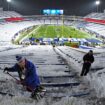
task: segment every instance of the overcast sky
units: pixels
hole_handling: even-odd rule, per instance
[[[64,9],[64,14],[67,15],[73,15],[84,16],[92,12],[96,12],[97,10],[97,6],[95,5],[95,1],[97,0],[12,0],[12,1],[9,6],[10,6],[10,10],[14,10],[22,14],[27,15],[31,15],[42,14],[42,10],[45,9]],[[105,0],[101,0],[101,3],[98,9],[100,12],[104,12],[103,11],[105,8]],[[0,6],[4,7],[5,10],[7,10],[7,6],[8,8],[6,1],[7,0],[0,0]]]

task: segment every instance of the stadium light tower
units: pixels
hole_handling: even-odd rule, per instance
[[[12,0],[7,0],[8,6],[8,12],[9,10],[9,4],[11,1]]]
[[[96,3],[97,8],[97,12],[98,12],[98,8],[100,4],[100,0],[97,0]]]

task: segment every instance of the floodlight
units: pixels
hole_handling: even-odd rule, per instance
[[[12,0],[7,0],[8,6],[8,12],[9,10],[9,4],[11,1]]]
[[[98,0],[96,1],[96,5],[99,5],[100,3],[100,1]]]
[[[7,2],[11,2],[11,0],[7,0]]]
[[[98,0],[95,2],[97,7],[97,11],[98,13],[98,9],[100,4],[100,0]]]

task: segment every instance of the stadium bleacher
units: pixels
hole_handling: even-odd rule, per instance
[[[3,11],[3,9],[0,9],[0,19],[4,18],[17,17],[22,17],[22,15],[14,11]]]
[[[93,12],[95,13],[91,13],[85,16],[84,18],[88,18],[97,19],[105,19],[105,13],[97,13]]]
[[[78,26],[75,27],[79,28],[82,28],[87,30],[94,34],[101,36],[104,38],[105,36],[105,13],[91,13],[87,15],[83,18],[83,21],[76,25]]]

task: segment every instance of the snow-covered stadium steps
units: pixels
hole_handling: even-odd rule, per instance
[[[81,53],[76,51],[64,46],[58,46],[60,47],[55,47],[55,49],[60,55],[66,59],[68,63],[71,68],[71,71],[73,69],[78,72],[80,72],[82,64],[82,58],[83,54],[81,54]],[[78,68],[78,70],[75,69]]]
[[[64,75],[60,76],[62,75],[58,76],[40,76],[40,79],[42,83],[60,83],[58,82],[63,81],[63,83],[67,83],[68,81],[68,83],[72,82],[70,83],[75,82],[81,82],[77,80],[79,79],[76,78],[76,75],[71,74],[69,75]]]
[[[63,73],[65,76],[67,73],[63,72],[68,70],[68,68],[66,64],[65,65],[61,58],[59,58],[59,57],[54,51],[53,53],[53,48],[50,46],[48,46],[47,50],[45,45],[44,47],[39,46],[41,47],[37,46],[30,46],[28,47],[22,47],[21,49],[19,48],[10,50],[9,49],[7,53],[7,51],[2,51],[0,52],[0,56],[1,60],[0,61],[0,66],[7,67],[5,66],[9,66],[9,67],[15,64],[16,63],[15,59],[15,55],[20,54],[24,56],[26,58],[30,60],[36,65],[38,73],[41,75],[56,75],[60,75],[61,72],[63,76]],[[44,48],[46,49],[43,49]],[[47,71],[47,74],[46,73]]]
[[[70,95],[74,95],[79,92],[80,92],[81,84],[82,84],[76,76],[72,77],[72,78],[67,75],[74,75],[75,72],[71,69],[68,67],[68,62],[67,64],[66,60],[62,59],[62,57],[56,53],[52,46],[27,46],[29,47],[24,47],[20,49],[18,49],[8,50],[8,52],[4,51],[5,52],[0,52],[1,63],[3,60],[4,64],[1,65],[3,69],[5,62],[9,62],[7,61],[14,62],[15,60],[15,55],[17,54],[21,54],[25,57],[33,62],[38,65],[35,66],[39,67],[37,69],[38,75],[43,76],[44,76],[42,82],[42,83],[46,83],[46,89],[51,92],[56,91],[58,93],[64,94],[63,95],[64,97],[67,96],[67,92]],[[8,88],[8,85],[7,86],[2,84],[1,83],[1,88],[3,88],[2,85],[8,90],[9,88],[10,91],[9,92],[13,90],[13,92],[18,98],[20,100],[19,98],[22,96],[24,97],[28,97],[30,95],[25,91],[24,93],[21,86],[19,86],[10,80],[12,79],[14,81],[13,79],[2,72],[2,70],[0,70],[0,75],[1,73],[0,79],[1,79],[6,81],[7,79],[9,85],[9,81],[10,82],[14,83],[10,85],[12,85],[12,88],[10,90],[10,88],[10,87]],[[12,73],[12,75],[16,76],[17,74]],[[50,77],[45,79],[44,77],[48,77],[49,75]],[[50,99],[51,96],[49,92],[49,94],[48,93]],[[86,97],[89,97],[91,95],[86,95]],[[15,87],[18,87],[17,90],[15,90]],[[70,70],[70,72],[65,72],[63,71],[68,71]],[[6,91],[2,89],[2,91],[3,91],[5,92]],[[56,77],[52,78],[50,78],[54,76]],[[87,91],[89,89],[88,87]],[[12,65],[7,65],[10,66]],[[82,88],[81,91],[83,90]],[[77,82],[77,86],[76,84]],[[2,97],[4,97],[3,95]],[[67,49],[66,50],[67,52]],[[69,77],[66,77],[67,76]],[[70,86],[67,86],[68,85]],[[56,93],[55,94],[56,96]]]
[[[65,46],[60,46],[55,48],[57,52],[61,54],[68,62],[68,64],[78,72],[81,72],[83,62],[83,58],[84,54],[88,52],[90,50],[88,49],[83,49],[73,48]],[[95,60],[95,62],[93,63],[91,68],[95,70],[96,68],[96,72],[98,70],[102,70],[100,69],[105,67],[104,65],[104,61],[105,62],[103,57],[101,57],[105,54],[104,53],[105,50],[101,49],[99,50],[93,49]],[[78,68],[77,70],[75,69]]]
[[[104,77],[105,68],[105,64],[104,66],[105,60],[105,52],[104,54],[105,50],[104,49],[100,49],[100,50],[93,49],[95,60],[95,61],[92,65],[91,71],[89,73],[85,78],[85,83],[87,80],[90,84],[90,87],[92,90],[93,88],[96,93],[95,94],[100,97],[104,97],[105,96],[104,85],[105,84],[104,80],[105,76]],[[82,58],[85,53],[89,51],[85,51],[81,50],[80,51],[66,47],[62,48],[64,47],[57,47],[60,48],[60,50],[63,50],[60,52],[61,51],[57,50],[64,58],[65,56],[65,59],[67,59],[70,65],[70,66],[74,67],[75,71],[76,71],[80,72],[78,74],[80,73],[82,68],[82,63],[81,66],[77,64],[79,63],[69,57],[68,55],[73,56],[71,57],[77,59],[78,57],[78,55]],[[64,53],[60,53],[62,52],[64,52]],[[78,53],[82,52],[81,53],[81,54]],[[83,79],[82,81],[84,81]]]

